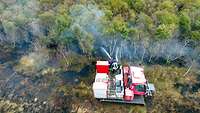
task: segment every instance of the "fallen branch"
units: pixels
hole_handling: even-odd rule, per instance
[[[191,65],[183,76],[186,76],[190,71],[193,66],[193,61]]]
[[[65,61],[66,65],[67,68],[69,64],[69,63],[65,54],[62,50],[60,51],[59,51],[62,55]]]

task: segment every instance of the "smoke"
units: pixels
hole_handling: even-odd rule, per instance
[[[101,23],[101,20],[104,15],[103,11],[99,10],[95,5],[88,4],[90,5],[75,5],[70,8],[70,16],[72,17],[73,23],[72,21],[72,25],[71,27],[73,31],[75,29],[73,28],[79,27],[82,32],[86,32],[90,33],[95,37],[97,37],[102,34],[102,31],[103,27]]]
[[[193,52],[193,48],[189,47],[187,43],[185,45],[184,43],[179,41],[176,39],[165,39],[167,40],[155,41],[156,40],[144,41],[146,40],[135,41],[131,44],[126,41],[122,41],[121,44],[121,58],[128,58],[130,61],[132,58],[132,61],[138,61],[142,63],[144,62],[149,63],[153,62],[153,60],[160,60],[158,59],[166,60],[166,64],[168,62],[174,61],[183,57],[186,59],[190,59],[191,56]]]
[[[38,44],[37,46],[37,38],[42,35],[42,31],[40,29],[41,25],[37,15],[38,15],[38,11],[40,10],[38,0],[2,0],[4,1],[0,1],[0,14],[1,12],[0,19],[0,44],[1,44],[6,47],[10,47],[11,46],[15,47],[15,51],[13,51],[13,55],[17,55],[17,59],[15,60],[19,60],[19,64],[17,64],[15,70],[21,72],[28,73],[32,73],[37,72],[44,68],[45,67],[48,60],[48,52]],[[31,52],[29,51],[32,50]]]
[[[179,41],[178,39],[172,38],[164,40],[154,40],[149,38],[148,41],[146,38],[139,40],[134,39],[133,36],[127,38],[128,40],[122,38],[122,34],[118,33],[112,35],[108,35],[104,33],[106,26],[103,20],[105,21],[105,15],[104,11],[100,9],[94,4],[86,4],[82,5],[80,4],[76,4],[71,6],[69,10],[69,14],[72,20],[70,27],[66,29],[62,35],[69,35],[65,37],[77,37],[74,35],[77,35],[76,30],[78,29],[80,33],[79,42],[79,47],[86,48],[82,51],[91,51],[93,47],[96,52],[99,52],[99,48],[102,47],[106,48],[112,57],[116,52],[116,48],[119,48],[119,52],[118,56],[119,60],[124,60],[136,63],[152,63],[163,62],[168,63],[173,62],[177,62],[177,60],[181,60],[181,62],[184,62],[184,65],[189,65],[195,61],[198,65],[199,57],[199,49],[194,47],[190,47],[189,41]],[[39,4],[37,0],[30,0],[32,1],[24,0],[22,1],[16,0],[5,1],[1,1],[0,10],[1,14],[0,23],[0,42],[10,42],[14,44],[23,40],[29,41],[30,40],[32,41],[33,36],[39,36],[43,34],[40,30],[40,20],[36,17],[39,10]],[[77,45],[73,45],[73,48],[77,48]],[[98,55],[102,55],[98,53]]]
[[[37,25],[36,27],[37,20],[38,21],[36,16],[39,9],[39,5],[37,0],[2,0],[4,1],[0,1],[0,10],[1,14],[0,19],[0,42],[6,42],[14,44],[25,40],[26,41],[32,40],[30,39],[33,38],[30,34],[34,34],[33,35],[37,34],[36,29],[39,29]]]
[[[46,49],[42,48],[36,48],[35,51],[31,52],[27,55],[22,56],[20,60],[19,61],[19,65],[16,66],[16,71],[30,74],[36,73],[44,68],[45,68],[45,67],[47,64],[48,58],[49,60],[48,51],[47,53]]]
[[[105,35],[104,30],[107,26],[104,25],[102,21],[105,15],[104,11],[99,9],[97,6],[89,4],[90,5],[75,5],[70,9],[70,13],[73,19],[73,22],[71,28],[72,30],[77,27],[84,33],[87,34],[87,33],[92,34],[93,37],[95,41],[94,44],[95,50],[98,50],[98,48],[102,47],[106,48],[113,57],[115,53],[117,48],[119,48],[119,53],[118,55],[119,59],[128,61],[136,63],[159,63],[157,62],[166,63],[180,63],[177,65],[185,66],[189,66],[192,62],[196,62],[198,64],[199,56],[200,52],[198,52],[196,48],[190,46],[190,42],[188,41],[181,41],[175,38],[173,38],[162,40],[155,40],[151,39],[147,40],[146,38],[139,40],[130,37],[127,39],[131,39],[132,40],[127,40],[123,39],[121,34],[119,33],[118,33],[114,35]]]

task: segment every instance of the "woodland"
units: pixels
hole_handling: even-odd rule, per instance
[[[200,18],[200,0],[1,0],[0,3],[0,112],[3,113],[112,113],[116,112],[121,113],[196,113],[200,112]],[[127,64],[136,65],[140,64],[144,65],[146,78],[155,85],[156,93],[152,99],[148,100],[145,106],[125,104],[107,103],[102,103],[93,98],[92,85],[95,75],[95,66],[96,60],[109,60],[99,48],[104,47],[112,55],[116,54],[116,49],[120,49],[118,55],[121,64]]]

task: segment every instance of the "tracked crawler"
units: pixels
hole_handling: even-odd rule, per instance
[[[149,83],[148,82],[145,77],[144,72],[144,68],[140,66],[136,66],[122,65],[118,63],[118,61],[117,54],[115,59],[111,58],[111,57],[105,49],[103,49],[104,53],[105,51],[109,58],[109,61],[97,61],[96,64],[96,73],[95,80],[93,84],[93,89],[94,97],[99,100],[102,101],[111,102],[126,103],[141,104],[145,104],[144,98],[149,96],[153,96],[155,89],[154,85]]]

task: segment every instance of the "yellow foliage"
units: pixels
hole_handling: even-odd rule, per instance
[[[35,61],[34,60],[33,58],[28,58],[28,56],[23,56],[25,57],[22,57],[20,61],[21,65],[23,65],[27,67],[29,67],[33,66]]]

